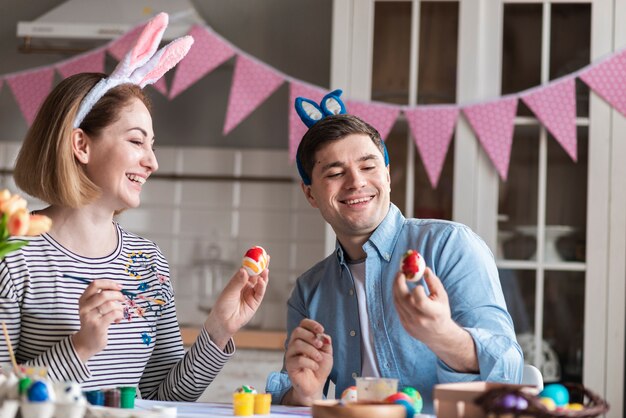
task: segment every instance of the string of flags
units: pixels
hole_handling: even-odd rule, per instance
[[[348,113],[357,115],[375,127],[385,140],[402,111],[405,116],[432,187],[436,188],[458,119],[463,115],[501,178],[506,182],[512,146],[515,116],[520,99],[525,103],[574,162],[577,157],[575,78],[580,79],[617,111],[626,116],[626,48],[568,75],[552,80],[546,84],[484,102],[467,104],[405,106],[371,101],[345,100]],[[164,77],[152,87],[170,99],[174,99],[202,78],[235,56],[235,64],[222,134],[227,135],[268,98],[284,83],[289,83],[288,123],[289,157],[293,163],[298,144],[306,130],[292,106],[296,97],[303,96],[319,102],[328,90],[289,76],[239,49],[207,26],[196,25],[189,32],[195,42],[188,54],[179,64],[168,88]],[[139,25],[120,37],[103,46],[54,64],[8,74],[0,75],[0,90],[6,81],[27,124],[31,124],[40,105],[51,90],[55,71],[65,78],[80,72],[103,72],[106,52],[119,61],[140,33],[144,25]]]

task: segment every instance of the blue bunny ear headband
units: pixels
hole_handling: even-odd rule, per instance
[[[344,103],[340,98],[343,90],[337,89],[325,95],[319,105],[313,101],[309,99],[301,97],[296,98],[295,103],[295,109],[300,118],[307,127],[310,128],[321,120],[329,116],[343,114],[347,113]],[[299,157],[296,154],[296,163],[299,174],[302,180],[305,185],[311,185],[311,180],[303,168]],[[381,141],[383,149],[385,166],[389,166],[389,156],[384,141]]]

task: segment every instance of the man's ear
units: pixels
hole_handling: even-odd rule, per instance
[[[72,150],[76,158],[79,162],[83,164],[87,164],[89,160],[89,154],[90,148],[89,139],[85,132],[82,129],[78,128],[72,131],[71,138]]]
[[[391,186],[390,169],[390,165],[389,163],[386,167],[387,171],[386,175],[387,177],[387,181],[389,188],[390,193],[391,191]]]
[[[318,207],[314,197],[311,191],[311,186],[309,185],[305,185],[304,182],[300,182],[302,190],[305,196],[309,203],[313,208],[317,208]]]

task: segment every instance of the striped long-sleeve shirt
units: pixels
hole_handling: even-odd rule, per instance
[[[117,225],[118,242],[114,252],[103,258],[88,258],[69,251],[48,235],[26,238],[30,244],[0,260],[0,320],[6,322],[17,361],[22,364],[47,367],[49,377],[55,381],[74,381],[80,383],[84,390],[123,386],[138,386],[143,398],[176,401],[194,401],[201,395],[234,352],[234,345],[231,339],[223,351],[212,342],[204,328],[195,343],[185,352],[176,315],[173,289],[169,280],[169,267],[158,247],[152,242],[127,232]],[[75,277],[88,280],[111,279],[116,281],[132,294],[126,296],[124,320],[109,327],[107,347],[83,364],[74,349],[70,336],[80,329],[78,300],[88,285]],[[3,337],[0,341],[0,363],[10,362],[6,343]]]

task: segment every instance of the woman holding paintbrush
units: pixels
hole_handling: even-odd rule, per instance
[[[185,55],[192,42],[188,37],[180,38],[156,53],[168,16],[161,14],[147,24],[136,45],[108,78],[103,74],[79,74],[63,80],[47,97],[25,139],[13,172],[17,185],[25,192],[51,204],[40,212],[53,220],[50,233],[28,238],[30,244],[7,256],[0,263],[0,320],[6,322],[18,363],[47,367],[49,377],[56,381],[77,381],[86,390],[120,386],[138,386],[143,398],[176,401],[196,400],[235,351],[231,336],[250,320],[262,301],[268,281],[268,270],[252,278],[243,268],[236,272],[223,291],[205,322],[198,339],[186,353],[183,349],[167,262],[156,244],[126,231],[113,220],[114,213],[139,206],[142,187],[158,166],[153,150],[154,136],[149,102],[142,90],[145,85],[156,81]],[[0,343],[0,362],[8,362],[6,342]]]

